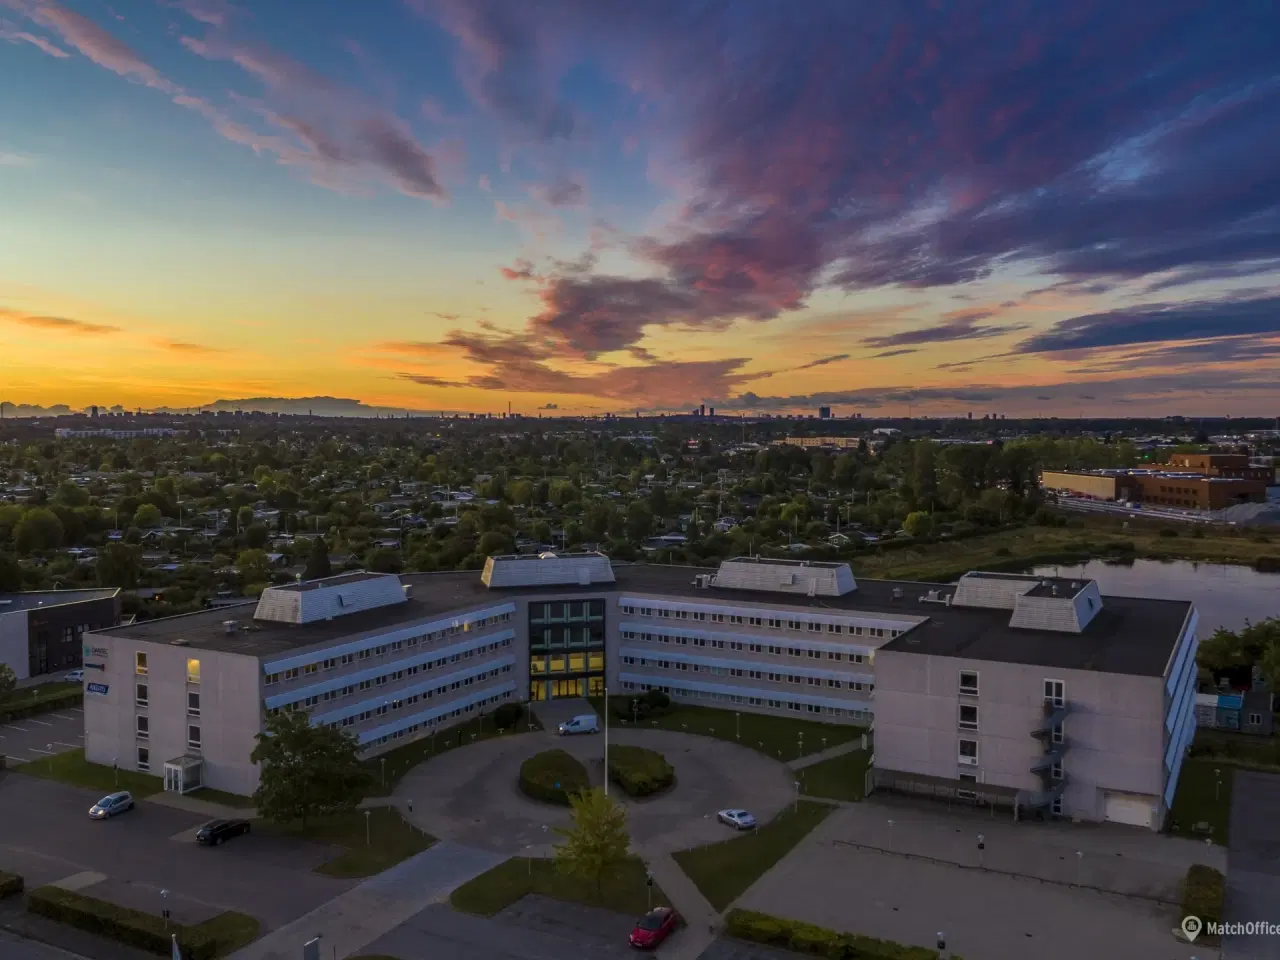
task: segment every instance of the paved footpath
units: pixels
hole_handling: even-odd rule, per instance
[[[696,960],[716,937],[721,917],[670,855],[664,852],[645,855],[641,853],[657,884],[667,895],[686,924],[667,944],[660,948],[659,955],[668,960]]]
[[[787,766],[793,770],[800,770],[832,758],[854,752],[863,748],[861,738],[858,738],[787,762]]]
[[[323,938],[322,956],[343,958],[361,953],[364,948],[434,903],[443,902],[456,887],[502,862],[506,857],[442,841],[425,851],[341,894],[329,902],[292,922],[271,932],[231,956],[230,960],[298,960],[303,943],[318,935]]]

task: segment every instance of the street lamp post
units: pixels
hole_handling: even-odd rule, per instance
[[[735,711],[735,740],[740,740],[740,712]]]
[[[980,868],[984,867],[985,847],[985,836],[980,832],[977,836],[977,844],[979,863]]]
[[[169,892],[166,888],[159,891],[162,898],[162,916],[164,924],[164,929],[168,930],[170,916],[170,912],[167,903]]]
[[[371,810],[366,808],[364,812],[366,823],[366,846],[371,846],[371,830],[370,826]]]
[[[1220,800],[1221,778],[1221,772],[1220,768],[1214,768],[1215,778],[1215,801]]]
[[[795,793],[793,812],[798,812],[798,800],[799,802],[801,784],[798,779],[793,782]]]
[[[386,783],[386,759],[384,757],[380,759],[381,777],[381,786],[385,789]]]
[[[52,743],[48,743],[46,747],[49,757],[49,768],[51,772],[53,768],[53,762],[52,764],[53,756]]]
[[[889,848],[893,850],[893,832],[894,820],[889,818],[888,822],[889,832]]]
[[[1082,866],[1084,853],[1080,850],[1076,851],[1077,863],[1077,886],[1082,886]]]

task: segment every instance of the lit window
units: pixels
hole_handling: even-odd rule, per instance
[[[186,672],[188,683],[200,683],[200,660],[192,658],[187,660]]]
[[[147,653],[138,650],[135,655],[135,672],[139,675],[146,675],[148,672]]]

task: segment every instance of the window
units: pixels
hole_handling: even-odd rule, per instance
[[[147,706],[149,702],[149,692],[147,683],[138,682],[135,687],[135,703],[139,706]]]
[[[1046,679],[1044,682],[1044,698],[1046,702],[1051,704],[1056,707],[1060,707],[1065,705],[1065,685],[1063,681]]]
[[[978,740],[962,739],[959,740],[959,763],[967,765],[978,765]]]
[[[149,718],[143,714],[135,718],[136,722],[136,735],[138,739],[147,739],[149,736]]]
[[[188,659],[186,671],[188,683],[200,683],[200,661],[197,659]]]
[[[139,771],[149,771],[149,748],[145,747],[137,747],[137,761],[136,766]]]
[[[965,789],[957,789],[956,793],[957,799],[972,800],[977,800],[977,795],[976,791]],[[958,778],[961,783],[966,784],[977,784],[977,774],[961,773]]]
[[[974,730],[978,730],[978,706],[970,704],[960,704],[959,709],[959,726],[961,729]]]
[[[975,671],[965,671],[961,670],[959,674],[959,691],[961,694],[977,696],[979,691],[979,674]]]
[[[1253,726],[1257,726],[1261,724],[1262,718],[1260,713],[1249,713],[1248,723]]]
[[[188,692],[188,700],[187,711],[189,716],[200,716],[200,693],[196,691]]]
[[[197,749],[201,748],[201,728],[197,725],[188,725],[188,746]]]
[[[135,655],[135,672],[139,675],[147,675],[148,671],[147,652],[138,651]]]
[[[1051,765],[1051,776],[1053,780],[1063,780],[1063,766],[1060,760]]]

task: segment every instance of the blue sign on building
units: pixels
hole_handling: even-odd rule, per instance
[[[86,688],[88,693],[100,695],[106,695],[108,691],[108,685],[99,683],[89,683]]]

